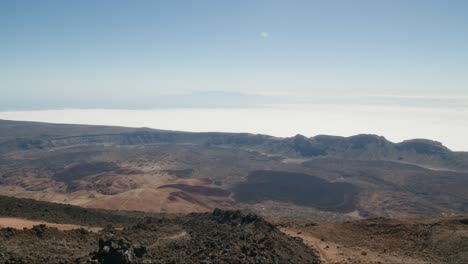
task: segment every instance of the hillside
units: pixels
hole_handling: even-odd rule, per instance
[[[448,216],[425,219],[404,219],[400,220],[380,218],[352,221],[344,223],[314,223],[306,221],[300,222],[293,221],[278,223],[284,233],[301,239],[310,246],[317,249],[322,260],[327,263],[454,263],[459,264],[468,262],[468,253],[466,249],[468,245],[468,216]]]
[[[244,133],[198,133],[160,130],[145,128],[133,128],[102,126],[52,124],[43,123],[0,120],[0,153],[6,153],[17,150],[50,148],[84,144],[104,144],[127,145],[171,143],[187,143],[200,145],[229,146],[246,149],[252,149],[285,156],[310,158],[315,157],[331,157],[370,160],[381,160],[396,161],[434,168],[450,170],[468,170],[467,160],[467,154],[462,152],[453,152],[438,142],[425,139],[418,139],[408,140],[398,143],[392,143],[383,137],[374,135],[359,135],[348,137],[329,136],[321,135],[309,138],[299,135],[289,138],[280,138],[264,135],[259,135]]]
[[[220,133],[191,133],[138,128],[49,124],[29,122],[0,121],[0,190],[3,195],[95,208],[166,213],[210,212],[215,208],[250,210],[269,219],[290,216],[309,220],[342,222],[350,219],[374,217],[387,217],[391,218],[436,216],[441,214],[468,213],[468,196],[463,186],[468,186],[466,153],[451,151],[439,143],[427,140],[410,140],[399,143],[393,143],[380,136],[360,135],[346,138],[329,136],[279,138],[263,135]]]
[[[185,215],[155,214],[82,208],[73,206],[0,196],[0,263],[212,263],[419,263],[466,263],[468,259],[466,248],[468,244],[468,216],[446,216],[424,219],[407,219],[401,220],[381,218],[349,221],[342,223],[316,222],[292,218],[278,219],[268,222],[256,215],[243,212],[216,209],[208,213],[194,213]]]
[[[65,230],[50,227],[49,223],[34,226],[30,229],[0,228],[0,263],[172,263],[320,263],[314,250],[308,247],[299,240],[287,236],[260,217],[235,211],[215,210],[211,213],[182,215],[155,215],[143,217],[130,213],[126,218],[117,212],[92,210],[20,199],[8,198],[0,196],[0,220],[3,216],[41,219],[53,223],[61,223],[65,222],[97,227],[97,231],[90,231],[84,228]],[[17,219],[9,218],[11,225]],[[42,212],[42,218],[37,215],[37,211]]]

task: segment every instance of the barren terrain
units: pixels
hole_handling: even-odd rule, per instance
[[[262,135],[218,133],[192,133],[130,128],[47,124],[27,122],[0,121],[0,192],[4,195],[96,208],[174,213],[208,212],[217,207],[229,209],[246,209],[268,218],[293,217],[297,218],[336,221],[373,217],[399,218],[436,216],[441,214],[468,213],[468,195],[464,188],[468,185],[466,154],[451,151],[439,143],[426,140],[412,140],[394,144],[382,137],[371,135],[362,135],[346,138],[329,136],[278,138]]]
[[[468,220],[467,216],[446,216],[421,220],[410,219],[400,220],[395,220],[380,218],[376,219],[352,221],[341,223],[289,222],[280,223],[281,231],[291,236],[300,238],[307,244],[317,250],[322,260],[327,263],[466,263],[468,259]]]
[[[3,218],[6,225],[15,227],[0,228],[0,263],[234,263],[320,263],[315,251],[301,242],[282,233],[272,225],[255,215],[242,213],[238,211],[225,211],[217,209],[212,212],[183,215],[163,215],[159,214],[145,215],[129,212],[124,214],[117,212],[85,209],[76,207],[0,196],[0,203],[7,206],[0,207],[0,216],[11,215],[16,217]],[[17,217],[46,219],[57,224],[52,224],[41,221],[25,221]],[[34,223],[33,227],[27,226],[23,229],[16,229],[25,223]],[[100,229],[88,230],[80,225],[101,227]],[[113,225],[121,227],[115,229]]]

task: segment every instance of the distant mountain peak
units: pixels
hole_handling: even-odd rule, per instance
[[[409,151],[414,151],[419,154],[424,154],[429,155],[434,154],[451,152],[451,150],[444,146],[441,142],[425,139],[412,139],[410,140],[406,140],[402,142],[396,144],[397,149]]]

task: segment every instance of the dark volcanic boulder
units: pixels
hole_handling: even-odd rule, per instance
[[[90,255],[89,263],[110,264],[116,263],[127,264],[140,263],[139,259],[146,253],[146,248],[143,246],[134,247],[130,241],[124,238],[111,237],[107,239],[99,238],[99,250],[95,252]]]

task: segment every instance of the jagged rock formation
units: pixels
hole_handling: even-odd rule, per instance
[[[112,263],[130,264],[141,263],[141,259],[147,251],[146,247],[142,246],[134,246],[131,241],[121,237],[111,237],[106,239],[102,238],[99,239],[99,249],[97,252],[93,252],[90,256],[88,263],[95,264],[114,264]]]

